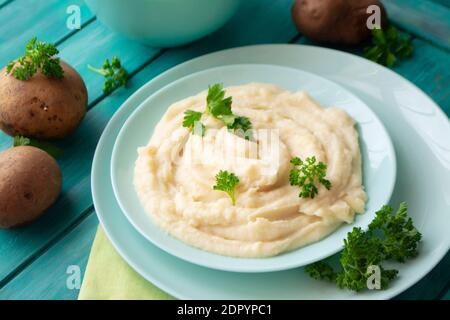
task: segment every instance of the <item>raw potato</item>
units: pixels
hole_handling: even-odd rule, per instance
[[[291,10],[292,16],[299,32],[313,40],[319,42],[335,44],[352,45],[358,44],[367,39],[371,35],[371,30],[366,27],[367,20],[371,14],[366,13],[367,9],[370,5],[378,5],[381,9],[381,23],[383,27],[387,20],[386,12],[382,4],[377,0],[297,0]]]
[[[61,191],[62,177],[60,169],[56,161],[44,151],[35,147],[25,146],[21,146],[8,149],[0,154],[0,228],[8,228],[26,224],[38,218],[54,203]]]
[[[85,84],[79,74],[67,64],[61,61],[61,65],[64,71],[64,77],[60,79],[49,78],[38,72],[28,80],[24,81],[15,78],[4,69],[0,72],[0,129],[10,135],[20,135],[40,139],[59,139],[66,136],[76,129],[86,113],[87,99],[87,92]]]

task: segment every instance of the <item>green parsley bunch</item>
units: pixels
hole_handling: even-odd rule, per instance
[[[370,224],[366,232],[361,229],[356,227],[349,233],[344,241],[344,248],[340,255],[339,260],[340,269],[336,271],[328,262],[322,261],[306,266],[305,270],[312,278],[334,282],[340,288],[347,288],[354,291],[360,291],[367,287],[367,280],[371,274],[368,271],[369,266],[378,266],[381,272],[380,279],[380,283],[381,289],[385,289],[388,285],[398,274],[398,270],[394,269],[384,269],[382,263],[387,260],[394,260],[402,263],[418,255],[418,245],[422,237],[421,234],[414,226],[411,218],[407,216],[407,204],[402,202],[394,215],[392,207],[386,205],[376,212],[376,216]]]
[[[128,78],[128,73],[122,65],[120,59],[115,56],[111,59],[111,63],[107,58],[103,63],[102,68],[95,68],[90,65],[87,66],[91,71],[95,72],[105,77],[105,80],[103,88],[103,93],[108,94],[110,93],[115,89],[121,86],[126,86]]]
[[[326,174],[327,166],[326,164],[322,162],[316,163],[316,157],[312,156],[305,159],[304,161],[298,157],[292,158],[290,162],[295,166],[290,172],[289,179],[291,186],[299,186],[301,190],[298,197],[305,198],[314,198],[317,193],[318,195],[318,188],[315,183],[316,181],[324,186],[328,191],[331,187],[331,182],[325,178]]]
[[[64,76],[64,72],[60,64],[60,58],[55,57],[59,52],[55,45],[39,41],[34,36],[26,45],[25,51],[24,55],[8,63],[6,70],[7,74],[13,73],[12,74],[17,80],[27,80],[40,70],[47,77],[61,78]]]
[[[216,185],[212,186],[214,190],[218,190],[226,192],[232,200],[232,204],[235,205],[235,189],[236,187],[239,183],[240,182],[238,177],[233,173],[226,171],[221,170],[216,176]]]
[[[364,49],[364,56],[368,59],[388,67],[393,67],[398,59],[405,59],[410,57],[413,52],[413,48],[410,36],[401,36],[397,29],[392,24],[385,29],[386,30],[377,28],[372,30],[372,44]]]

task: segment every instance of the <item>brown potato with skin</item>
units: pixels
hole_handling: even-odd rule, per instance
[[[0,228],[9,228],[23,225],[35,220],[43,214],[55,201],[61,192],[62,178],[60,169],[56,161],[43,150],[29,146],[22,146],[9,149],[0,153]]]
[[[60,79],[47,77],[39,72],[34,75],[29,79],[24,81],[16,79],[12,74],[7,74],[4,68],[0,73],[0,129],[11,136],[18,135],[40,139],[58,139],[63,138],[75,130],[78,126],[86,113],[87,101],[87,91],[83,80],[75,70],[61,60],[61,65],[64,71],[64,77]]]
[[[376,5],[380,7],[381,11],[381,25],[384,26],[387,21],[386,11],[380,1],[376,0],[297,0],[292,7],[291,14],[299,32],[311,39],[318,42],[334,44],[355,45],[360,43],[367,39],[370,35],[371,31],[366,24],[370,14],[366,12],[369,5]]]

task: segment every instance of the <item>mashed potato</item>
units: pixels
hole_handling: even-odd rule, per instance
[[[226,96],[233,96],[232,110],[234,114],[249,117],[253,125],[253,139],[247,140],[225,128],[221,121],[206,115],[201,120],[207,127],[204,138],[181,126],[185,110],[205,111],[206,91],[171,105],[156,127],[149,144],[139,149],[135,169],[134,183],[141,202],[155,223],[171,235],[195,247],[222,255],[241,257],[267,257],[297,248],[321,239],[332,232],[344,222],[351,223],[355,214],[364,212],[366,196],[362,184],[360,151],[354,121],[342,110],[335,108],[323,109],[304,92],[290,92],[273,85],[254,83],[226,88]],[[327,178],[332,184],[330,191],[319,185],[319,193],[312,199],[299,198],[299,188],[289,184],[289,172],[293,167],[289,160],[295,156],[302,158],[313,156],[328,165]],[[236,190],[236,204],[232,205],[227,193],[212,188],[215,183],[215,175],[221,170],[228,170],[239,176],[240,182]]]

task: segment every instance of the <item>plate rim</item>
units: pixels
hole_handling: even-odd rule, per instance
[[[104,144],[108,133],[111,129],[110,123],[114,120],[120,117],[129,104],[139,103],[139,96],[148,89],[147,88],[157,81],[161,81],[176,69],[181,69],[206,57],[220,53],[226,53],[234,50],[238,50],[256,48],[260,49],[266,47],[281,50],[287,49],[291,50],[295,47],[298,49],[305,48],[308,50],[321,50],[328,51],[334,54],[345,56],[350,56],[351,59],[362,60],[369,66],[374,66],[381,69],[389,74],[395,79],[404,83],[424,97],[433,110],[439,117],[448,121],[448,117],[444,112],[424,91],[409,80],[389,69],[356,55],[335,49],[301,44],[257,44],[246,46],[236,47],[208,53],[193,58],[176,65],[152,78],[127,98],[121,106],[110,119],[103,132],[99,140],[95,151],[91,175],[92,192],[94,205],[98,219],[107,237],[117,251],[133,269],[137,271],[143,278],[153,283],[166,292],[176,297],[183,299],[190,298],[174,289],[173,289],[160,282],[155,276],[147,273],[139,267],[135,261],[122,249],[122,245],[118,242],[108,227],[108,223],[104,220],[105,214],[98,211],[98,204],[96,198],[96,172],[95,163]],[[420,273],[411,281],[401,286],[383,293],[379,299],[389,299],[397,295],[406,290],[418,282],[436,266],[448,252],[450,248],[450,237],[447,237],[447,243],[440,247],[434,262],[422,268]]]
[[[223,271],[250,273],[272,272],[298,268],[332,256],[343,249],[343,241],[335,244],[331,249],[327,249],[316,256],[295,262],[294,257],[285,257],[278,255],[271,257],[274,261],[266,264],[266,258],[241,258],[224,256],[203,250],[185,243],[181,240],[168,234],[152,221],[149,213],[146,214],[150,222],[169,237],[189,246],[190,253],[181,252],[169,244],[162,243],[138,224],[135,218],[130,214],[121,192],[122,188],[118,186],[118,174],[115,169],[120,158],[120,149],[125,133],[142,111],[154,97],[165,92],[178,84],[188,81],[197,76],[210,72],[220,71],[224,69],[249,67],[254,68],[275,68],[306,75],[333,86],[340,90],[363,107],[374,120],[377,125],[384,132],[387,149],[386,153],[389,162],[388,166],[392,169],[392,175],[389,179],[389,184],[385,190],[386,204],[391,199],[397,178],[397,162],[395,149],[389,133],[381,120],[371,108],[356,95],[341,85],[320,75],[300,69],[272,64],[230,64],[208,68],[184,76],[166,85],[147,96],[131,113],[122,125],[115,139],[110,164],[110,176],[115,199],[126,218],[137,231],[155,246],[168,253],[180,259],[200,266]],[[344,226],[352,227],[355,221],[350,224],[344,223],[331,233],[319,240],[288,252],[293,255],[296,251],[311,245],[316,245],[325,240],[336,231]],[[200,254],[205,252],[223,260],[222,262],[213,261],[193,256],[196,252]],[[251,260],[255,265],[246,265],[247,260]],[[368,229],[368,224],[360,227],[364,230]],[[362,139],[360,131],[358,131],[360,144]],[[361,215],[368,214],[366,209]],[[362,123],[355,121],[355,126]]]

